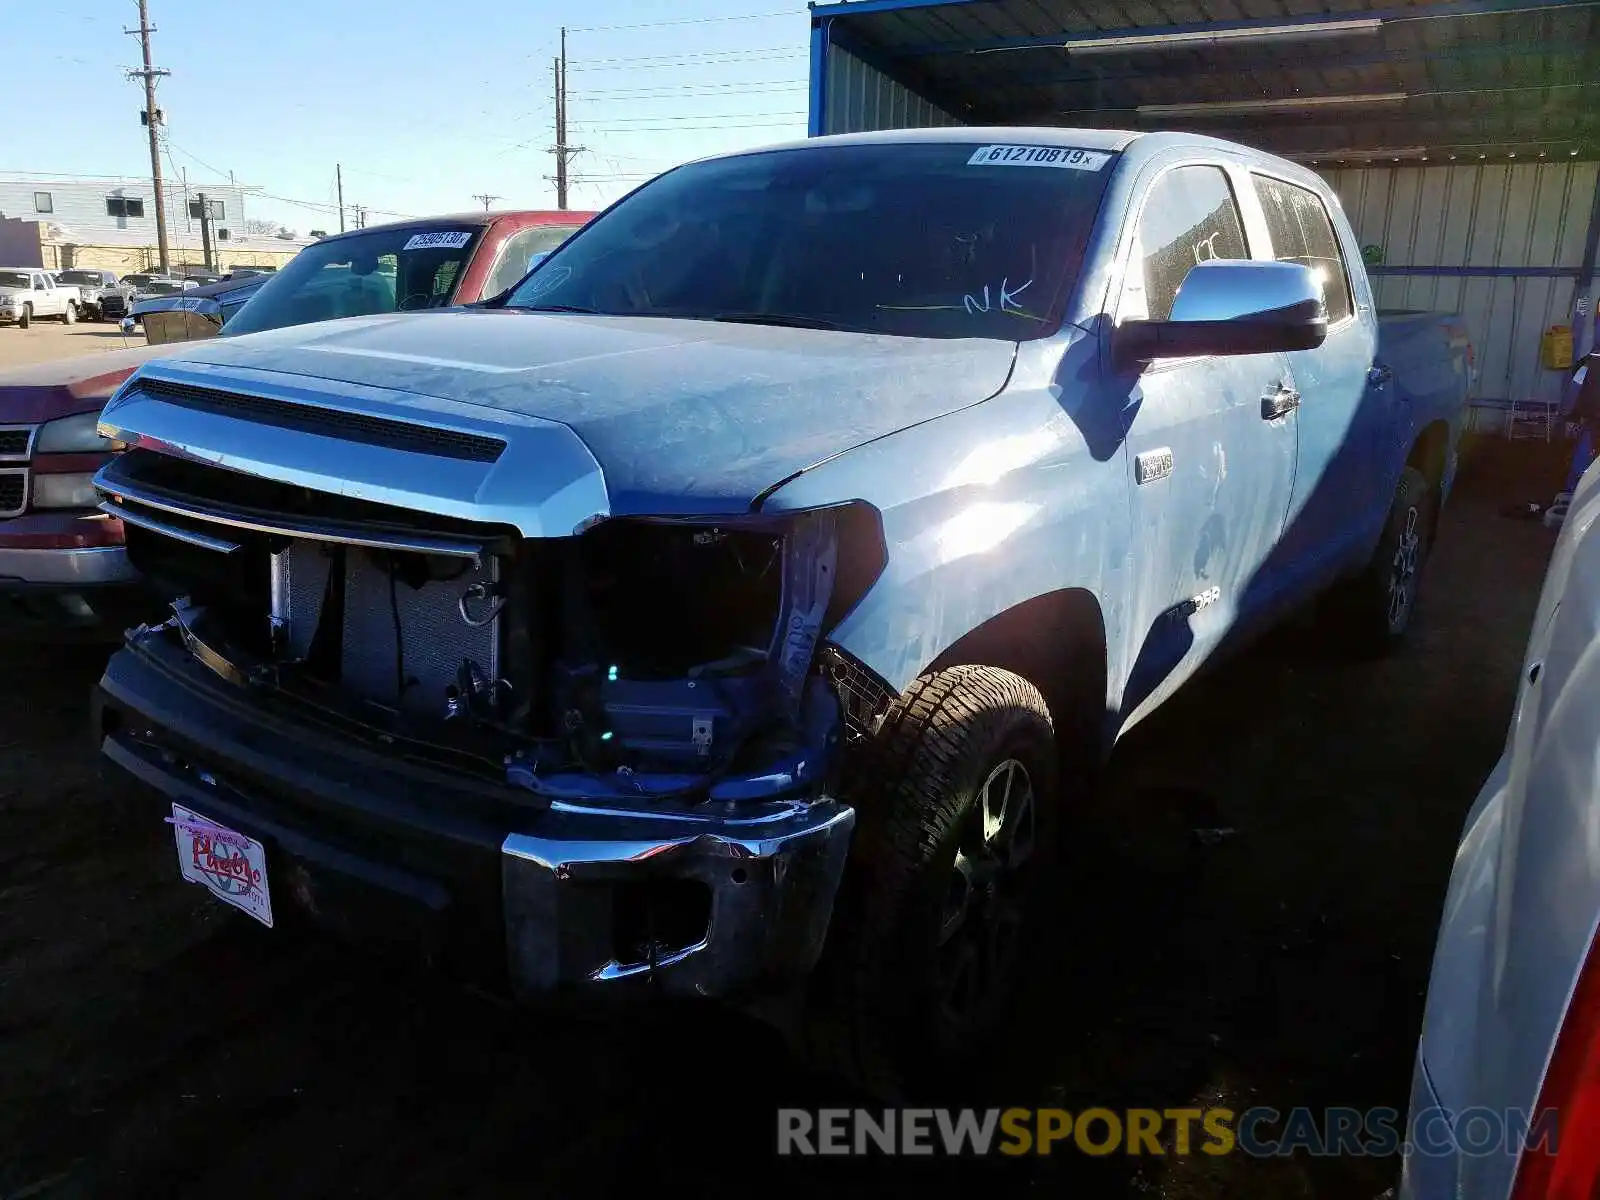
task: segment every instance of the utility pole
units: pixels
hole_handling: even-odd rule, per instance
[[[139,36],[142,48],[142,69],[128,72],[128,77],[142,79],[145,93],[145,110],[149,141],[160,269],[164,275],[171,269],[166,218],[164,187],[161,170],[158,128],[161,122],[161,114],[155,104],[156,78],[170,75],[171,71],[153,67],[150,34],[155,31],[148,21],[148,0],[138,0],[140,24],[137,30],[124,29],[126,34]]]
[[[474,194],[473,198],[482,202],[485,212],[488,212],[492,201],[502,198],[502,196],[495,194],[480,193]]]
[[[343,198],[342,179],[342,168],[341,164],[336,163],[336,181],[339,215],[339,228],[341,233],[346,232],[345,219],[345,207]]]
[[[567,78],[566,27],[561,28],[560,53],[554,61],[555,113],[555,145],[551,151],[556,157],[556,173],[553,179],[556,185],[557,207],[561,210],[567,210],[569,189],[568,164],[571,157],[581,152],[585,148],[571,146],[568,141],[567,120]]]
[[[207,271],[215,271],[215,248],[212,218],[208,197],[202,192],[197,196],[199,201],[202,242],[203,264]]]

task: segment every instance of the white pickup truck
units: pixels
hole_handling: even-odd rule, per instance
[[[82,308],[82,296],[79,286],[60,283],[52,273],[37,268],[0,268],[0,323],[14,320],[20,328],[27,328],[34,318],[55,316],[68,325],[76,321]]]

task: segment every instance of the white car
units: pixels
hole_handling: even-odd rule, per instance
[[[1436,946],[1413,1082],[1407,1156],[1401,1189],[1403,1200],[1550,1200],[1600,1195],[1600,955],[1594,939],[1600,919],[1600,639],[1600,468],[1600,462],[1587,469],[1570,502],[1537,608],[1505,749],[1468,816],[1458,848]]]
[[[39,317],[56,317],[68,324],[76,322],[82,307],[82,296],[78,286],[61,284],[53,273],[34,268],[0,268],[0,322],[14,321],[21,328],[27,328],[33,319]]]

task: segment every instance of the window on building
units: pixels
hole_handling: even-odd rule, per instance
[[[114,217],[137,218],[144,218],[144,202],[142,198],[137,198],[121,196],[110,196],[106,198],[106,214]]]
[[[218,220],[225,219],[225,202],[220,200],[208,200],[206,203],[211,219]],[[199,220],[202,215],[201,204],[200,200],[189,200],[188,205],[190,219]]]
[[[1281,262],[1295,262],[1311,267],[1322,277],[1330,325],[1352,315],[1353,309],[1349,278],[1330,217],[1320,197],[1312,190],[1263,176],[1255,176],[1254,183],[1263,208],[1275,258]]]
[[[39,213],[53,213],[53,197],[51,193],[46,191],[33,193],[34,210]]]
[[[1120,314],[1122,319],[1168,320],[1179,288],[1191,269],[1203,261],[1249,259],[1242,223],[1228,177],[1219,166],[1198,165],[1175,168],[1164,175],[1153,185],[1142,210]]]

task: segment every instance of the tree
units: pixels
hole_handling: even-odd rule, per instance
[[[277,221],[253,218],[246,218],[244,222],[244,231],[247,236],[273,237],[277,235],[281,226]]]

